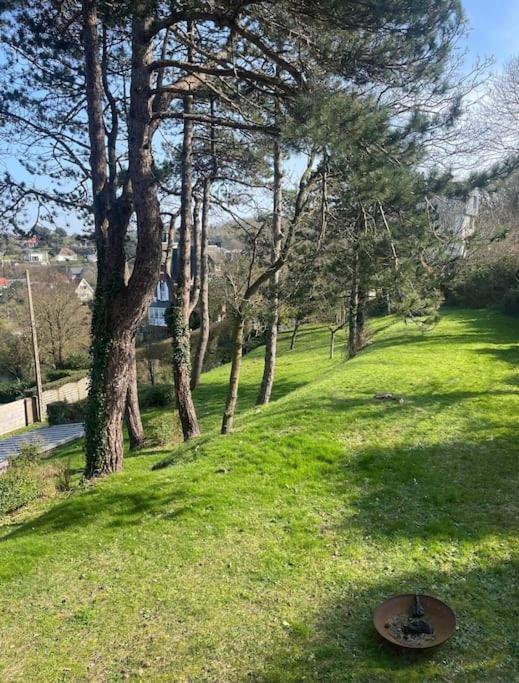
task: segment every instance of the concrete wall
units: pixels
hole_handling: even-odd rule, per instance
[[[13,431],[20,429],[33,423],[36,413],[36,397],[22,399],[6,404],[0,405],[0,435],[6,434]],[[43,419],[45,419],[47,414],[47,406],[53,403],[62,401],[72,403],[77,402],[86,398],[88,393],[88,378],[84,378],[76,382],[71,382],[57,389],[48,390],[43,392]]]

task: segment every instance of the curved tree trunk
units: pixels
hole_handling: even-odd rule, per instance
[[[201,234],[200,257],[200,300],[199,298],[200,324],[198,342],[193,363],[190,386],[193,391],[198,385],[202,371],[208,344],[210,329],[209,306],[209,283],[208,260],[208,223],[210,188],[210,183],[207,179],[204,184],[202,214]]]
[[[144,433],[139,403],[137,379],[137,373],[135,351],[135,342],[134,344],[132,358],[130,362],[128,373],[128,383],[126,403],[125,418],[129,438],[130,450],[136,450],[142,446],[144,442]]]
[[[291,336],[289,350],[294,350],[295,346],[295,344],[298,332],[301,325],[302,321],[296,320],[295,323],[293,331]]]
[[[233,338],[233,349],[232,360],[228,391],[221,429],[221,434],[227,434],[232,431],[234,416],[237,403],[239,382],[243,348],[245,320],[242,314],[237,310],[234,315]]]
[[[258,405],[266,404],[270,401],[274,379],[277,350],[277,345],[279,321],[279,269],[272,276],[270,280],[272,292],[270,319],[267,328],[263,376],[257,401]],[[281,251],[282,229],[282,158],[280,141],[277,137],[274,142],[274,191],[272,235],[273,239],[273,248],[272,261],[275,262],[279,258]]]

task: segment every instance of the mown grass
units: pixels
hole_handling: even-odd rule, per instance
[[[253,406],[261,370],[261,349],[246,359],[235,434],[225,438],[217,435],[228,369],[223,367],[205,375],[197,396],[205,434],[192,443],[129,457],[124,473],[57,500],[39,503],[6,520],[0,530],[0,680],[5,681],[348,681],[519,681],[518,649],[517,462],[519,323],[492,312],[451,312],[428,334],[388,319],[375,321],[374,343],[352,362],[328,361],[326,329],[305,328],[292,354],[284,338],[273,404],[262,409]],[[447,599],[458,615],[458,632],[443,648],[423,658],[399,654],[385,648],[372,633],[371,610],[387,594],[417,590]],[[375,401],[374,393],[387,390],[405,398],[403,403]],[[71,454],[79,467],[79,446],[61,450],[61,458]]]

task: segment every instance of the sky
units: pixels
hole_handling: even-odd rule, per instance
[[[519,0],[462,0],[469,26],[467,39],[459,47],[467,49],[467,69],[479,58],[495,58],[493,70],[499,71],[500,67],[514,56],[519,56]],[[71,232],[81,232],[83,226],[72,216],[64,216],[62,220],[57,219],[61,225]],[[298,159],[290,159],[286,169],[287,180],[298,176],[300,164]],[[67,219],[71,222],[67,226]]]
[[[469,56],[473,58],[494,56],[496,60],[496,65],[501,65],[514,56],[519,54],[519,0],[462,0],[470,26],[468,40],[468,46]]]

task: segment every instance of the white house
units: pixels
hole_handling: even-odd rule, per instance
[[[78,261],[78,255],[71,249],[67,247],[62,247],[57,255],[54,260],[58,262],[73,262]]]
[[[154,298],[148,309],[148,323],[150,327],[157,327],[166,328],[167,326],[165,316],[166,311],[170,304],[170,294],[168,286],[163,277],[157,285]]]
[[[28,249],[23,251],[23,261],[30,263],[44,265],[49,265],[49,256],[47,251],[37,251],[32,249]]]
[[[83,277],[79,283],[75,290],[75,293],[81,303],[89,303],[93,300],[94,296],[94,289]]]

